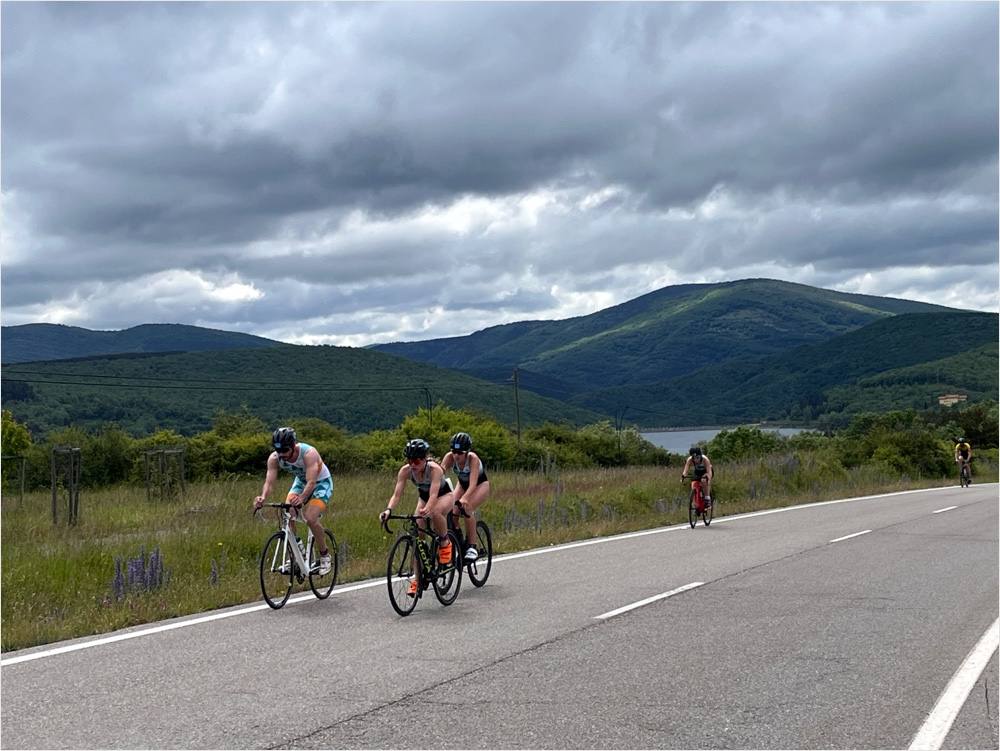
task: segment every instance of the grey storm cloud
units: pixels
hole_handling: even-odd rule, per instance
[[[909,292],[945,304],[996,309],[997,245],[998,9],[993,3],[24,3],[5,3],[2,16],[3,300],[5,324],[51,319],[98,328],[172,319],[283,337],[353,343],[453,334],[511,320],[579,314],[672,283],[765,275],[877,294]],[[957,266],[979,270],[974,288],[928,286],[920,269]]]

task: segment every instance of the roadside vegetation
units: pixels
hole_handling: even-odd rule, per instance
[[[84,456],[79,521],[75,526],[51,523],[51,493],[35,467],[23,499],[19,498],[16,462],[5,462],[2,507],[2,604],[0,618],[3,651],[17,649],[231,605],[259,601],[258,556],[274,520],[257,521],[250,513],[252,497],[260,490],[269,432],[249,414],[219,414],[211,432],[187,439],[172,434],[137,440],[110,426],[96,433],[64,432],[57,440],[76,440]],[[456,429],[469,429],[488,464],[493,493],[482,514],[494,531],[495,554],[681,522],[687,519],[687,488],[679,479],[682,458],[651,446],[634,430],[616,431],[606,422],[578,429],[549,424],[526,432],[520,440],[503,426],[470,413],[438,407],[411,415],[395,430],[351,437],[319,420],[291,420],[302,439],[319,447],[335,474],[334,503],[327,522],[340,543],[340,583],[384,575],[385,558],[391,542],[376,520],[390,493],[404,438],[421,434],[439,448]],[[953,438],[961,434],[973,442],[976,482],[997,481],[997,408],[995,403],[953,412],[899,412],[859,417],[838,434],[804,433],[788,438],[746,427],[723,431],[705,446],[716,468],[717,516],[836,498],[954,483]],[[152,445],[185,445],[189,483],[182,493],[148,499],[143,473],[144,451]],[[34,445],[27,430],[4,412],[3,451],[42,458],[47,481],[49,444]],[[60,489],[58,499],[64,511],[66,492]],[[407,505],[415,504],[415,491],[408,492]]]

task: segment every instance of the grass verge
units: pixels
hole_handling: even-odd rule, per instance
[[[238,604],[259,601],[258,555],[274,524],[256,521],[250,513],[252,497],[260,490],[259,477],[190,485],[182,499],[147,502],[145,489],[125,486],[82,492],[78,525],[52,524],[50,493],[28,493],[21,504],[13,492],[2,499],[0,649],[8,651]],[[481,512],[492,528],[496,554],[682,522],[687,520],[687,488],[679,480],[678,468],[639,467],[564,471],[560,473],[490,472],[492,496]],[[798,452],[718,467],[715,488],[717,516],[851,496],[952,484],[953,479],[889,477],[884,467],[865,467],[848,473],[818,453]],[[334,503],[326,521],[339,540],[340,584],[381,575],[392,539],[380,529],[377,518],[392,490],[393,478],[383,473],[335,477]],[[997,481],[997,465],[977,465],[977,482]],[[415,491],[410,491],[400,510],[410,511],[415,503]]]

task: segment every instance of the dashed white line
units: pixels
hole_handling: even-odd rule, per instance
[[[932,514],[937,514],[941,513],[958,508],[958,506],[952,506],[946,507],[932,512]]]
[[[849,539],[863,535],[871,532],[873,530],[869,529],[834,539],[829,541],[831,543],[837,542]]]
[[[1000,619],[996,619],[986,631],[949,682],[909,746],[910,751],[936,751],[941,748],[954,721],[991,657],[1000,645]]]
[[[705,582],[693,582],[667,592],[659,594],[596,616],[595,619],[606,619],[643,606],[659,600],[667,598],[677,594],[703,585]]]

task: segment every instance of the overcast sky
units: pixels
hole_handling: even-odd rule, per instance
[[[2,7],[2,323],[48,322],[112,330],[150,322],[178,322],[247,332],[295,343],[355,345],[456,335],[516,320],[561,318],[592,312],[670,284],[770,277],[836,289],[994,311],[998,308],[998,7],[996,3],[331,3],[4,3]]]

